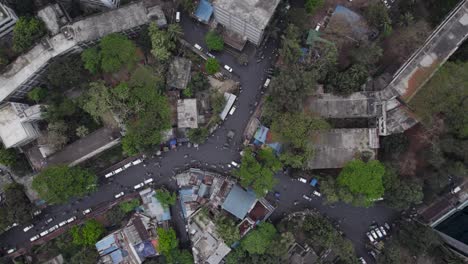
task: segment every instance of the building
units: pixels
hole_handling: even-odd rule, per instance
[[[27,144],[38,138],[40,135],[36,122],[41,119],[41,106],[37,105],[29,107],[28,105],[20,103],[7,103],[0,106],[0,137],[5,147],[6,148],[19,147]]]
[[[47,69],[47,65],[56,57],[75,52],[79,52],[85,48],[95,44],[100,38],[111,33],[119,32],[126,35],[132,36],[137,34],[142,26],[152,21],[152,18],[158,17],[155,10],[154,6],[147,6],[143,1],[131,3],[119,8],[87,17],[62,26],[62,21],[60,11],[54,8],[49,8],[47,12],[51,11],[58,12],[54,16],[50,15],[46,15],[48,18],[55,17],[59,18],[58,21],[47,19],[46,26],[54,31],[59,27],[59,33],[50,37],[46,37],[27,52],[21,55],[7,67],[7,70],[0,75],[0,102],[8,100],[9,98],[22,99],[29,90],[40,85],[43,81],[43,76]]]
[[[171,215],[169,207],[164,207],[155,197],[156,191],[150,188],[146,188],[148,189],[143,190],[139,193],[143,203],[141,207],[143,208],[143,214],[144,214],[154,219],[160,224],[171,220]]]
[[[120,0],[79,0],[80,3],[94,7],[100,7],[112,9],[117,8],[120,4]]]
[[[178,128],[198,128],[198,119],[197,100],[195,99],[179,99],[177,103],[177,112]]]
[[[149,217],[136,213],[123,228],[113,232],[96,243],[95,245],[100,257],[98,264],[116,264],[120,263],[133,264],[141,264],[147,257],[153,257],[158,255],[157,249],[157,241],[155,232],[155,226],[151,221]]]
[[[13,10],[6,5],[0,2],[0,38],[6,35],[12,31],[15,25],[18,18]]]
[[[356,128],[354,129],[334,129],[327,131],[318,132],[314,137],[312,142],[315,153],[312,159],[308,161],[308,169],[319,169],[342,168],[347,162],[368,151],[372,159],[376,156],[379,145],[379,139],[376,128]]]
[[[226,43],[238,49],[242,49],[247,40],[258,46],[262,41],[265,29],[270,21],[280,1],[281,0],[213,0],[214,12],[214,18],[219,24],[223,25],[226,31],[225,38]],[[230,41],[228,36],[235,38],[240,38],[239,45],[237,45]]]
[[[170,64],[168,73],[167,82],[168,87],[176,89],[182,90],[186,88],[190,80],[191,62],[190,60],[180,57],[175,57]]]

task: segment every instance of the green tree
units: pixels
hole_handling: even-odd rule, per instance
[[[330,176],[328,177],[320,177],[320,190],[322,194],[326,197],[326,203],[334,203],[339,201],[340,199],[338,195],[338,192],[336,182],[334,178]]]
[[[99,257],[99,253],[96,251],[95,247],[84,247],[70,258],[69,261],[70,264],[93,264],[97,263]]]
[[[47,96],[47,91],[45,88],[37,87],[27,93],[27,98],[38,103],[45,99]]]
[[[391,33],[392,29],[392,25],[391,27],[392,22],[387,8],[385,7],[383,3],[379,2],[375,2],[375,3],[370,4],[365,11],[365,15],[369,24],[375,27],[380,30],[383,34],[384,36],[388,36]]]
[[[170,38],[167,32],[159,29],[156,23],[152,22],[149,27],[149,35],[151,40],[152,46],[151,53],[158,59],[162,61],[166,61],[170,58],[171,54],[171,50],[175,48],[175,44]]]
[[[206,76],[199,72],[197,72],[192,76],[189,85],[188,83],[188,88],[189,88],[195,93],[206,90],[210,87],[210,85]]]
[[[124,219],[126,215],[126,214],[122,209],[120,206],[113,206],[106,214],[106,218],[109,222],[111,226],[112,225],[117,226],[121,224]]]
[[[214,58],[208,58],[205,65],[206,72],[209,74],[213,74],[219,71],[220,69],[220,65],[218,61]]]
[[[284,232],[280,234],[279,234],[275,240],[276,242],[270,244],[270,249],[267,251],[269,251],[271,255],[281,258],[285,259],[288,255],[288,251],[295,241],[295,239],[293,233],[289,232]]]
[[[203,144],[206,140],[208,136],[209,132],[207,128],[201,127],[203,128],[190,129],[188,132],[188,137],[191,142],[198,144]]]
[[[81,58],[84,64],[84,68],[86,69],[93,74],[96,74],[100,69],[101,59],[101,55],[97,47],[87,48],[81,55]]]
[[[170,228],[166,229],[159,227],[157,229],[157,233],[159,238],[158,243],[159,241],[159,248],[158,248],[160,253],[170,260],[172,255],[172,252],[176,249],[177,249],[179,243],[176,237],[176,233],[175,233],[174,229]]]
[[[226,216],[219,216],[215,219],[216,231],[219,235],[224,241],[227,245],[231,245],[235,242],[240,240],[240,232],[235,222],[230,218]]]
[[[140,203],[139,199],[133,199],[129,201],[126,201],[120,204],[119,207],[125,214],[130,212],[140,205]]]
[[[326,248],[331,247],[335,241],[336,237],[336,231],[329,221],[325,217],[318,215],[313,216],[309,216],[305,218],[302,228],[313,242],[321,245]]]
[[[100,49],[101,69],[105,72],[115,72],[119,70],[124,66],[131,67],[138,59],[135,44],[125,36],[117,33],[113,33],[106,36],[100,41],[99,45]]]
[[[75,225],[70,231],[72,235],[73,239],[73,243],[78,245],[89,246],[94,246],[101,236],[104,234],[105,230],[102,224],[97,221],[93,219],[91,220],[87,220],[84,225],[80,227]]]
[[[281,47],[279,51],[282,59],[288,64],[292,64],[297,63],[298,59],[301,57],[302,53],[300,43],[300,36],[298,28],[291,23],[286,30],[286,34],[281,37]]]
[[[398,175],[394,169],[388,166],[383,177],[383,184],[385,189],[384,200],[387,205],[393,208],[402,210],[407,209],[412,205],[421,203],[424,195],[421,184],[413,180],[409,180],[399,179]]]
[[[111,110],[113,103],[113,98],[111,92],[109,88],[105,86],[104,82],[93,82],[89,84],[89,87],[85,94],[84,93],[82,108],[88,113],[98,122],[104,114]]]
[[[360,160],[352,160],[345,165],[338,177],[338,181],[339,186],[348,188],[353,195],[363,195],[365,199],[363,206],[368,206],[372,204],[374,200],[382,197],[384,193],[384,188],[382,178],[385,172],[385,167],[377,160],[373,160],[366,163]]]
[[[65,146],[69,139],[68,139],[67,135],[68,127],[65,123],[64,121],[57,121],[52,123],[52,122],[48,124],[47,131],[47,142],[56,149],[60,149],[64,146]]]
[[[182,8],[186,11],[191,14],[195,11],[195,6],[196,8],[195,2],[192,0],[182,0],[181,2]]]
[[[254,154],[250,148],[246,148],[248,149],[244,149],[244,153],[241,162],[240,168],[234,171],[235,175],[240,178],[240,184],[245,187],[251,187],[254,191],[258,197],[262,197],[275,186],[277,181],[274,177],[274,173],[276,173],[278,169],[278,165],[279,161],[273,161],[257,160]],[[269,151],[267,150],[263,150],[264,152]],[[266,154],[262,154],[265,156]]]
[[[205,42],[209,50],[220,51],[224,49],[224,41],[222,37],[222,36],[213,31],[209,31],[205,36]]]
[[[277,232],[274,226],[268,222],[264,222],[257,226],[257,228],[252,231],[245,236],[241,241],[241,247],[245,250],[250,254],[264,254],[271,244],[276,236]]]
[[[361,91],[363,85],[369,76],[369,72],[366,66],[361,64],[354,64],[344,71],[340,72],[332,72],[327,76],[328,84],[327,89],[330,89],[332,93],[340,95],[348,95],[352,93]]]
[[[212,94],[210,100],[211,105],[213,114],[214,115],[221,113],[225,106],[226,102],[226,100],[223,94],[219,92],[216,92]]]
[[[22,52],[27,50],[33,45],[35,41],[44,35],[46,31],[44,24],[41,20],[33,17],[20,17],[17,21],[13,30],[13,49],[18,52]]]
[[[32,183],[32,187],[38,192],[40,197],[50,203],[60,203],[67,202],[70,198],[78,196],[78,197],[83,196],[97,189],[96,188],[97,176],[87,170],[77,167],[69,167],[65,165],[59,165],[57,166],[50,166],[45,169],[35,177]]]
[[[314,14],[317,10],[318,9],[323,6],[324,2],[324,0],[307,0],[305,1],[305,5],[306,11],[310,14]]]
[[[170,24],[168,27],[167,32],[169,39],[174,42],[182,36],[183,36],[183,30],[180,25],[181,24]]]
[[[89,134],[89,130],[86,126],[82,125],[80,126],[78,126],[76,130],[76,134],[78,137],[82,138],[88,135]]]
[[[28,198],[25,194],[24,188],[22,185],[15,183],[11,184],[6,184],[3,188],[3,195],[2,204],[0,207],[0,230],[4,230],[8,226],[10,226],[14,223],[29,224],[32,220],[32,213],[35,209],[35,206],[30,202]]]
[[[18,157],[14,149],[5,149],[1,144],[0,147],[0,164],[7,166],[7,167],[11,167],[15,165],[17,161]]]
[[[155,194],[155,198],[160,202],[162,206],[167,208],[168,207],[175,204],[177,200],[177,198],[176,194],[164,189],[158,189]]]
[[[53,60],[53,62],[48,66],[47,75],[47,79],[49,84],[54,88],[64,91],[74,87],[79,87],[83,84],[88,82],[89,74],[84,67],[82,59],[76,55],[70,55],[72,56],[61,57]]]

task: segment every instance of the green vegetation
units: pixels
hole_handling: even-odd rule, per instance
[[[281,39],[281,47],[279,52],[283,60],[288,64],[292,64],[296,63],[302,54],[300,42],[300,34],[298,28],[292,24],[289,24],[285,34]]]
[[[168,207],[175,204],[177,200],[177,198],[176,193],[171,193],[170,191],[163,189],[160,189],[156,190],[155,198],[160,202],[162,206],[167,208]]]
[[[263,148],[259,150],[256,156],[250,148],[246,148],[242,158],[240,168],[234,171],[234,175],[240,178],[240,184],[246,188],[251,187],[258,197],[263,197],[271,190],[277,182],[273,175],[282,167],[281,163],[275,155],[272,148]]]
[[[204,91],[208,89],[210,85],[208,80],[206,76],[199,72],[197,72],[192,76],[187,88],[189,88],[191,89],[193,93],[198,93],[196,92]]]
[[[27,224],[31,223],[32,219],[32,213],[35,209],[34,205],[30,202],[27,196],[25,195],[23,186],[19,184],[14,183],[3,186],[3,202],[0,207],[0,233],[2,233],[5,228],[12,225],[14,223]]]
[[[37,103],[41,102],[42,101],[46,98],[47,94],[47,89],[42,88],[40,87],[36,87],[27,93],[27,98]]]
[[[136,47],[133,42],[123,35],[117,33],[113,33],[102,38],[99,44],[99,48],[91,48],[82,53],[82,58],[85,68],[89,70],[91,73],[95,73],[101,70],[107,73],[115,72],[119,70],[125,65],[129,68],[135,64],[138,59],[136,52]]]
[[[384,188],[382,180],[383,176],[385,173],[385,167],[377,160],[372,160],[366,163],[360,160],[352,160],[346,164],[340,173],[337,180],[339,186],[344,187],[353,195],[353,203],[358,205],[369,206],[373,203],[373,201],[382,197],[384,193]]]
[[[203,128],[190,129],[188,132],[188,137],[191,142],[198,144],[203,144],[206,140],[209,134],[209,132],[207,128],[205,128],[201,127]]]
[[[240,233],[239,229],[236,224],[230,217],[226,216],[219,216],[215,219],[216,231],[218,234],[224,241],[227,245],[231,245],[235,242],[240,240]]]
[[[82,59],[77,55],[70,55],[72,56],[61,57],[56,59],[48,66],[47,75],[47,80],[51,87],[53,91],[65,91],[75,87],[80,87],[84,84],[88,82],[89,78],[89,72],[85,68]],[[89,50],[87,50],[83,53],[85,53]]]
[[[195,2],[191,0],[182,0],[181,3],[183,9],[189,13],[193,13],[195,10],[195,6],[196,8]]]
[[[220,35],[213,31],[209,31],[206,35],[205,38],[205,42],[209,50],[218,51],[220,51],[224,49],[224,41],[222,37]]]
[[[174,40],[172,40],[167,31],[162,30],[158,28],[157,24],[153,22],[150,24],[149,31],[149,35],[151,40],[152,46],[151,52],[155,58],[163,62],[165,62],[169,59],[171,55],[171,51],[175,48],[176,45]]]
[[[318,9],[323,6],[324,2],[324,0],[306,0],[305,3],[305,8],[308,13],[311,14],[315,13],[317,10]]]
[[[396,172],[393,168],[387,167],[385,173],[383,177],[383,184],[385,189],[384,200],[387,205],[393,208],[401,210],[408,209],[412,205],[421,203],[424,195],[423,192],[422,183],[415,180],[410,179],[406,178],[399,178]]]
[[[272,224],[266,222],[261,224],[255,229],[246,235],[244,239],[241,240],[241,247],[250,254],[264,254],[267,250],[273,241],[276,236],[277,232],[275,228]]]
[[[14,149],[5,149],[1,144],[0,147],[0,164],[4,165],[8,167],[11,167],[15,165],[17,161],[17,155]]]
[[[159,244],[158,246],[159,252],[163,255],[168,259],[172,258],[172,255],[174,251],[178,248],[179,243],[177,239],[175,231],[172,228],[166,229],[158,227],[157,230]]]
[[[330,128],[327,122],[320,118],[310,116],[303,113],[289,113],[287,112],[276,117],[271,126],[271,130],[278,139],[278,140],[286,144],[284,151],[281,153],[280,158],[284,165],[290,166],[294,168],[306,168],[308,160],[313,156],[313,149],[310,141],[313,134],[318,131]]]
[[[20,17],[17,21],[14,28],[13,33],[13,49],[17,52],[23,52],[29,49],[35,42],[37,40],[45,34],[46,32],[45,26],[42,20],[32,17]]]
[[[371,4],[366,8],[365,15],[369,24],[375,27],[381,31],[384,36],[388,36],[392,31],[392,22],[389,15],[388,10],[384,5],[384,4],[380,2],[376,2]]]
[[[45,169],[38,175],[34,179],[31,186],[38,192],[40,197],[50,204],[67,202],[71,197],[80,197],[96,190],[97,176],[87,170],[76,167],[69,167],[65,165],[61,165],[57,166],[51,166]]]
[[[220,70],[220,65],[218,61],[214,58],[208,58],[205,65],[206,72],[209,74],[214,74]]]
[[[126,214],[132,211],[141,204],[139,199],[131,199],[133,200],[122,202],[124,203],[119,204],[119,208]]]
[[[88,220],[81,226],[73,226],[70,231],[73,238],[73,243],[77,245],[88,246],[94,246],[99,239],[101,238],[105,231],[103,225],[96,220],[92,219],[93,220]]]

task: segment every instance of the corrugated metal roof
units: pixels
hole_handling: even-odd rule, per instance
[[[223,204],[222,208],[240,219],[243,219],[250,209],[253,206],[257,199],[254,193],[246,191],[237,185],[234,185]]]

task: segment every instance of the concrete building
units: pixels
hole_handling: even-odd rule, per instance
[[[113,9],[118,7],[120,3],[120,0],[80,0],[81,2],[89,5],[100,6]]]
[[[197,100],[195,99],[180,99],[177,103],[177,112],[178,128],[198,128],[198,119]]]
[[[143,210],[143,214],[144,214],[154,219],[159,223],[162,223],[171,220],[171,214],[169,208],[170,207],[163,207],[161,203],[155,197],[156,191],[150,188],[146,188],[148,189],[143,190],[139,193],[141,198],[143,202],[142,206]]]
[[[186,88],[190,80],[191,62],[190,60],[180,57],[175,57],[170,64],[168,74],[167,80],[167,84],[170,88],[182,90]]]
[[[0,38],[11,32],[12,32],[18,18],[13,10],[4,4],[0,2]]]
[[[46,70],[49,63],[53,58],[75,52],[78,52],[87,47],[94,44],[101,38],[111,33],[119,32],[131,36],[137,34],[142,26],[149,23],[154,17],[158,18],[156,10],[159,10],[153,6],[147,6],[143,1],[128,4],[120,8],[90,16],[83,19],[62,25],[60,11],[54,8],[48,8],[46,18],[56,17],[59,18],[56,22],[51,19],[46,21],[46,26],[54,32],[59,28],[59,33],[43,40],[24,54],[18,57],[15,61],[8,65],[6,71],[0,75],[0,102],[13,98],[19,99],[23,98],[28,91],[42,83],[43,75]],[[57,12],[54,16],[49,15],[49,11]]]
[[[214,12],[214,18],[219,24],[223,25],[228,33],[232,33],[241,37],[244,42],[248,40],[254,44],[259,45],[263,39],[264,31],[271,19],[280,1],[281,0],[213,0]],[[236,49],[240,46],[234,46]],[[227,40],[226,43],[231,44]],[[239,48],[242,49],[243,45]]]
[[[36,122],[41,119],[41,107],[38,105],[30,107],[28,105],[19,103],[7,103],[0,107],[0,137],[5,147],[5,148],[18,147],[28,144],[39,137],[40,135]]]

